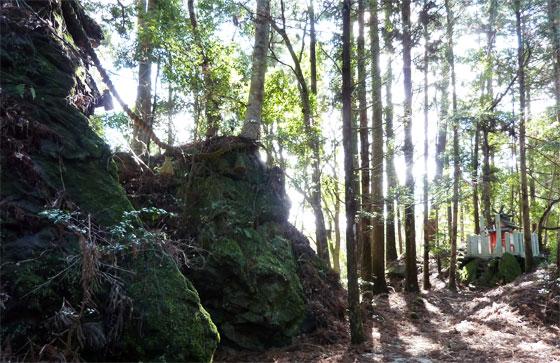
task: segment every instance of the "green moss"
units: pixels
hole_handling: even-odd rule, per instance
[[[1,214],[2,290],[9,298],[5,308],[0,309],[2,323],[0,341],[9,341],[14,352],[25,354],[29,347],[56,344],[66,339],[52,340],[53,317],[65,302],[77,309],[82,301],[80,252],[77,236],[38,218],[36,213],[59,200],[61,208],[76,207],[83,215],[90,214],[98,225],[114,225],[120,220],[123,212],[133,209],[122,188],[117,182],[109,148],[91,128],[82,108],[95,98],[94,85],[88,82],[88,71],[84,64],[85,56],[67,47],[61,38],[73,43],[58,7],[45,6],[38,14],[56,20],[56,34],[48,27],[36,27],[35,22],[29,22],[26,7],[8,7],[6,15],[1,19],[3,32],[0,44],[0,77],[3,100],[13,106],[15,116],[7,120],[6,139],[13,143],[2,149],[0,164],[2,173],[0,196],[7,203]],[[127,271],[120,276],[127,290],[124,294],[132,299],[132,320],[126,314],[124,336],[115,338],[126,345],[120,360],[210,361],[219,340],[217,329],[200,303],[196,290],[169,259],[153,251],[145,253],[129,264],[119,256],[109,256],[110,262],[103,260],[102,269],[116,261]],[[114,325],[114,311],[108,305],[109,287],[101,277],[100,291],[95,291],[97,321],[93,322],[105,330],[99,334],[107,334]],[[103,360],[111,349],[107,347],[82,347],[83,356]],[[13,163],[13,153],[17,149],[25,158]],[[110,270],[118,274],[122,270]]]
[[[135,315],[125,330],[123,358],[145,361],[175,361],[180,362],[195,361],[210,362],[219,341],[219,334],[209,315],[201,305],[197,292],[192,285],[180,272],[172,261],[166,256],[158,256],[150,252],[136,258],[133,263],[134,270],[141,271],[127,288],[127,292],[133,301]]]
[[[477,278],[477,274],[481,260],[479,259],[473,259],[473,260],[469,262],[460,270],[459,275],[461,281],[466,284],[472,283]]]
[[[509,253],[505,253],[500,259],[498,267],[499,272],[499,276],[506,282],[511,282],[521,275],[522,272],[521,267],[516,257]]]
[[[96,161],[93,161],[88,163],[78,162],[67,163],[66,170],[64,176],[66,188],[71,198],[77,202],[85,212],[91,213],[95,220],[99,223],[106,225],[116,224],[121,218],[124,211],[132,210],[132,206],[126,196],[124,191],[117,181],[102,164]],[[89,190],[85,194],[84,190]]]
[[[305,302],[290,242],[281,237],[275,224],[286,219],[286,209],[281,192],[274,188],[268,174],[269,170],[249,152],[229,152],[216,161],[200,162],[191,184],[185,184],[181,193],[185,202],[184,218],[190,230],[197,235],[197,241],[208,253],[202,270],[193,270],[189,275],[197,287],[204,305],[210,312],[220,331],[225,342],[248,349],[263,349],[267,347],[289,344],[298,333],[305,314]]]
[[[499,258],[492,258],[484,263],[484,269],[482,274],[478,282],[481,286],[495,286],[499,281],[498,268],[499,262]]]

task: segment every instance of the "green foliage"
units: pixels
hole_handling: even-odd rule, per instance
[[[118,130],[122,134],[127,136],[128,132],[130,121],[129,117],[123,112],[111,112],[109,113],[104,113],[100,115],[92,115],[90,118],[90,123],[98,135],[103,136],[103,129],[108,128]]]
[[[98,275],[108,279],[96,293],[100,297],[116,286],[105,286],[114,284],[126,294],[121,301],[130,301],[132,316],[125,319],[122,331],[121,351],[112,353],[111,357],[126,357],[126,359],[157,361],[193,361],[210,362],[219,341],[219,334],[209,315],[201,305],[198,295],[191,283],[181,274],[174,256],[169,254],[169,244],[174,243],[165,239],[165,235],[156,231],[147,231],[140,222],[140,217],[152,220],[167,217],[171,214],[160,208],[145,208],[140,210],[126,212],[118,224],[109,228],[100,228],[92,224],[78,212],[69,212],[56,209],[42,211],[38,214],[56,224],[63,225],[69,231],[85,238],[94,250],[93,255],[102,260],[111,260],[114,267],[118,263],[121,268],[134,273],[121,276],[115,275],[120,270],[111,268]],[[61,298],[55,294],[59,291],[58,284],[65,283],[72,289],[79,286],[80,269],[71,266],[78,266],[81,259],[87,259],[82,250],[82,255],[66,259],[70,265],[60,279],[44,282],[32,265],[26,265],[27,269],[19,271],[18,285],[22,294],[32,291],[35,297],[40,297],[44,300],[41,305],[45,304],[46,299]],[[57,268],[49,268],[53,276],[59,276]],[[57,260],[55,254],[50,254],[46,261]],[[93,235],[96,240],[89,240]]]
[[[558,237],[557,239],[552,241],[550,248],[550,262],[554,264],[557,264],[557,252],[559,247],[560,249],[560,240]]]
[[[473,282],[477,277],[479,266],[481,262],[479,259],[473,259],[473,260],[469,262],[459,271],[459,275],[460,279],[464,284],[468,284]]]

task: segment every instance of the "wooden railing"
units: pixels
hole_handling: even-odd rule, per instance
[[[471,257],[501,257],[506,251],[514,255],[525,257],[524,233],[515,231],[502,233],[500,214],[496,214],[495,221],[495,231],[491,231],[496,235],[496,242],[494,247],[492,247],[491,236],[489,233],[484,233],[480,235],[472,235],[467,237],[466,244],[466,256]],[[531,233],[531,241],[532,253],[535,257],[540,255],[538,238],[536,233]]]
[[[501,244],[498,238],[495,248],[492,251],[491,244],[491,240],[489,235],[472,235],[467,237],[466,244],[466,256],[473,257],[501,257],[505,251],[521,257],[525,257],[525,249],[523,232],[505,232],[502,242]],[[537,233],[532,233],[531,240],[532,252],[534,256],[540,255]]]

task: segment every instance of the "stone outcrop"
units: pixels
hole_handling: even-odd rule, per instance
[[[60,6],[60,1],[45,0],[32,2],[9,2],[0,4],[0,73],[1,160],[0,222],[2,255],[0,296],[2,360],[125,360],[210,361],[219,341],[217,330],[201,304],[196,290],[180,271],[170,255],[155,243],[141,242],[131,254],[131,239],[114,240],[109,233],[111,226],[121,224],[123,213],[133,209],[117,179],[109,148],[91,128],[87,117],[99,102],[100,95],[91,77],[80,42],[66,31],[66,14]],[[95,44],[100,34],[98,27],[85,15],[77,2],[67,1],[65,6],[73,6]],[[39,213],[48,209],[48,219]]]

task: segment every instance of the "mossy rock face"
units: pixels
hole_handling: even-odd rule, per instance
[[[133,259],[132,266],[133,270],[138,272],[127,287],[128,296],[132,299],[134,310],[124,332],[122,351],[120,357],[126,360],[173,362],[210,362],[219,342],[219,334],[208,313],[201,305],[198,294],[190,282],[181,273],[175,264],[165,255],[144,254]]]
[[[470,261],[460,270],[459,275],[462,282],[466,284],[472,284],[476,286],[487,287],[495,286],[500,283],[508,283],[516,279],[522,272],[522,271],[518,258],[509,253],[505,253],[501,258],[493,258],[486,260],[479,258],[475,258]]]
[[[189,275],[199,292],[204,305],[208,309],[220,331],[223,341],[228,344],[248,349],[262,350],[267,347],[289,344],[292,338],[299,333],[306,309],[303,291],[290,241],[282,237],[279,226],[287,220],[288,209],[282,176],[277,170],[267,168],[259,159],[255,151],[227,152],[216,161],[199,161],[193,174],[186,177],[192,179],[179,193],[185,201],[184,219],[190,230],[195,231],[197,243],[208,253],[204,258],[203,268],[189,271]],[[185,172],[193,170],[185,165]]]
[[[77,307],[81,299],[79,262],[75,258],[79,253],[77,239],[69,234],[61,234],[53,227],[45,227],[35,232],[31,231],[18,237],[12,233],[13,229],[2,224],[2,276],[3,284],[2,288],[3,298],[1,337],[2,342],[10,341],[10,345],[15,349],[25,347],[30,341],[36,343],[47,340],[53,328],[53,318],[63,305]],[[3,222],[14,221],[8,214],[3,214]]]
[[[115,284],[103,279],[92,285],[92,297],[82,315],[76,318],[86,295],[82,286],[82,262],[84,258],[79,234],[37,215],[46,208],[78,212],[103,230],[119,222],[123,213],[133,208],[116,178],[109,147],[91,129],[87,117],[93,110],[99,95],[90,75],[83,54],[74,44],[74,40],[67,32],[59,1],[33,1],[23,6],[17,2],[7,2],[0,7],[0,30],[3,38],[0,44],[0,103],[1,133],[0,171],[1,177],[0,199],[4,205],[0,208],[1,270],[0,303],[2,348],[10,347],[12,356],[3,350],[3,359],[19,361],[23,358],[50,361],[75,360],[141,360],[210,361],[219,339],[214,324],[201,305],[195,289],[164,254],[145,250],[135,260],[111,251],[99,258],[105,271],[122,283],[119,288],[123,311],[132,311],[134,320],[128,320],[129,314],[120,314],[121,322],[117,324],[111,298]],[[84,340],[78,343],[76,336],[72,339],[70,349],[65,349],[66,337],[70,327],[80,330]],[[123,355],[124,348],[115,349],[115,344],[125,341],[127,355]],[[34,18],[36,13],[46,18],[46,22]],[[123,325],[118,332],[113,331],[116,325]]]
[[[227,136],[214,138],[191,145],[187,157],[177,155],[173,160],[173,176],[167,175],[138,176],[140,172],[132,172],[128,162],[122,162],[119,174],[137,207],[170,208],[181,217],[170,222],[175,238],[193,240],[198,248],[186,251],[191,258],[186,274],[198,290],[203,305],[210,313],[220,332],[222,343],[234,347],[255,350],[289,344],[297,334],[318,334],[322,331],[333,333],[322,336],[323,341],[335,343],[345,328],[346,297],[337,274],[318,258],[306,237],[287,221],[290,206],[285,190],[283,171],[277,167],[268,167],[259,158],[256,144],[245,139]],[[166,162],[162,157],[158,164]]]
[[[39,202],[57,193],[76,203],[84,213],[90,213],[97,222],[107,225],[116,224],[123,212],[132,208],[122,188],[118,183],[111,168],[110,149],[92,129],[86,116],[91,114],[100,95],[86,69],[84,61],[80,58],[69,37],[67,43],[63,42],[65,34],[54,34],[49,25],[33,25],[20,19],[28,19],[33,16],[22,7],[13,6],[2,9],[5,14],[0,20],[2,39],[0,46],[2,101],[1,110],[3,122],[7,126],[2,128],[2,195],[9,193],[11,199]],[[42,13],[57,14],[61,20],[60,10],[50,8],[52,4],[46,2],[35,2],[34,6],[45,7],[36,10]]]
[[[476,258],[467,263],[459,272],[459,276],[462,283],[468,284],[474,282],[478,277],[478,271],[481,264],[485,262],[480,259]]]
[[[520,265],[516,257],[509,253],[504,253],[499,262],[498,267],[498,271],[499,275],[503,280],[504,282],[508,283],[513,281],[522,274],[522,270]]]

